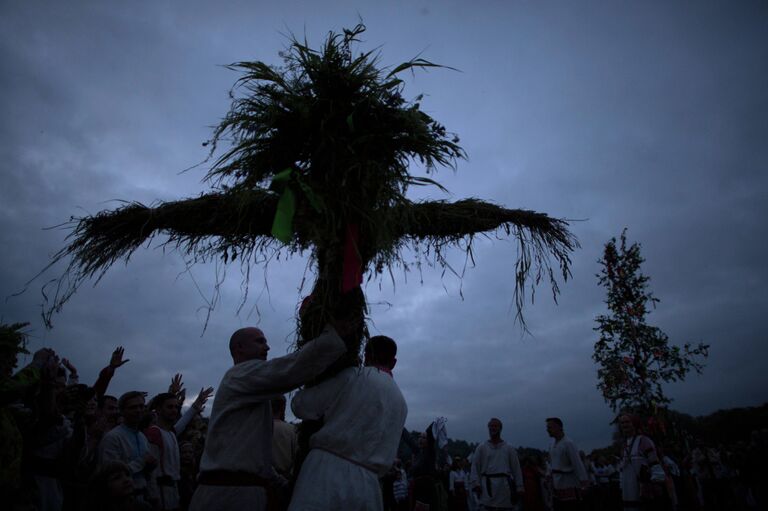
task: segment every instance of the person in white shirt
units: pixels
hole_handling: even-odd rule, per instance
[[[463,466],[463,460],[457,456],[453,461],[449,475],[449,486],[448,490],[453,504],[451,507],[454,511],[467,511],[468,502],[467,501],[468,494],[467,490],[468,484],[468,475]]]
[[[310,451],[301,467],[288,511],[298,511],[342,509],[378,511],[384,508],[379,479],[389,471],[395,459],[407,412],[405,400],[393,378],[392,371],[396,363],[397,344],[387,336],[374,336],[367,342],[365,350],[365,368],[348,367],[333,377],[315,386],[302,389],[292,400],[292,409],[296,417],[306,420],[324,420],[323,426],[311,438],[309,443]]]
[[[155,499],[159,504],[159,509],[171,511],[179,508],[180,502],[178,483],[181,478],[181,468],[180,455],[177,436],[182,433],[193,418],[202,411],[207,400],[213,391],[214,388],[202,389],[197,398],[185,413],[179,417],[181,403],[178,396],[173,393],[162,393],[152,398],[150,408],[157,414],[157,424],[152,425],[143,431],[148,440],[150,452],[159,462],[153,474],[157,494]]]
[[[553,490],[553,502],[555,511],[574,509],[579,509],[581,497],[579,489],[589,487],[589,477],[576,446],[564,433],[562,419],[555,417],[546,419],[546,428],[548,435],[555,440],[549,450],[550,464],[549,468],[552,480]]]
[[[102,436],[98,451],[99,466],[103,466],[110,462],[117,461],[125,463],[130,468],[135,490],[139,499],[149,503],[150,497],[157,494],[152,485],[153,481],[150,475],[157,465],[157,459],[150,453],[148,441],[144,434],[139,430],[145,411],[145,401],[143,392],[131,391],[122,395],[118,401],[118,405],[123,422]]]
[[[346,345],[332,326],[327,326],[319,337],[307,343],[299,351],[267,361],[268,344],[263,332],[257,328],[244,328],[235,332],[230,339],[230,351],[234,364],[225,374],[218,387],[209,421],[208,432],[200,467],[199,484],[190,502],[190,511],[239,511],[245,509],[260,511],[266,509],[266,486],[284,483],[272,467],[272,432],[273,424],[270,400],[318,376],[346,352]]]
[[[641,419],[635,415],[625,413],[620,415],[618,421],[620,430],[625,439],[621,468],[621,483],[623,506],[625,511],[655,508],[662,505],[663,497],[662,492],[663,488],[662,484],[665,480],[665,475],[656,451],[656,447],[651,438],[642,434],[640,427]]]
[[[273,466],[276,472],[287,479],[293,479],[294,465],[298,450],[298,439],[296,427],[292,424],[285,421],[286,398],[282,395],[271,400],[273,419],[273,435],[272,446]]]
[[[491,418],[488,424],[489,440],[481,444],[477,447],[473,456],[470,483],[472,490],[479,498],[481,508],[512,509],[517,509],[517,503],[524,490],[524,484],[522,472],[516,450],[501,438],[502,423],[498,418]]]
[[[396,458],[394,467],[393,468],[394,475],[393,490],[393,495],[395,502],[395,509],[398,511],[404,511],[407,507],[408,501],[408,489],[409,483],[407,474],[402,465],[401,460]]]

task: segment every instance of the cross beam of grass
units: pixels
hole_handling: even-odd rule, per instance
[[[411,101],[404,99],[402,73],[420,69],[441,67],[419,57],[389,69],[379,65],[379,56],[370,51],[355,55],[352,50],[365,28],[361,25],[340,34],[330,33],[319,51],[293,37],[279,67],[260,62],[240,62],[229,66],[242,74],[232,89],[232,106],[209,140],[211,166],[206,178],[213,189],[204,196],[147,207],[136,203],[72,221],[68,245],[55,255],[53,262],[70,260],[64,275],[58,280],[46,318],[59,309],[86,279],[99,279],[114,262],[127,259],[159,232],[169,236],[165,242],[196,261],[218,258],[229,264],[236,257],[245,266],[268,259],[282,249],[290,253],[311,251],[317,279],[313,287],[313,308],[299,323],[300,343],[317,335],[326,322],[339,315],[363,318],[366,304],[347,300],[341,291],[344,247],[349,225],[359,227],[356,247],[366,274],[382,273],[403,262],[403,249],[427,246],[437,255],[447,247],[459,247],[471,255],[473,236],[483,233],[514,237],[519,245],[514,274],[517,311],[522,311],[524,285],[547,278],[555,295],[558,291],[556,274],[568,279],[571,253],[578,245],[564,221],[531,211],[504,208],[475,199],[452,202],[412,202],[405,197],[411,185],[433,185],[444,190],[431,176],[439,167],[455,168],[457,160],[466,157],[457,137],[420,108],[420,96]],[[272,221],[286,187],[295,195],[295,211],[290,238],[284,244],[271,237]],[[347,339],[353,363],[365,332],[363,328]],[[428,175],[411,174],[412,162],[420,162]],[[274,186],[278,175],[287,176],[280,186]],[[437,264],[448,265],[438,256]]]

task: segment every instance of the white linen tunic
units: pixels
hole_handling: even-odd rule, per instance
[[[270,360],[251,360],[237,364],[227,371],[217,389],[209,422],[207,438],[200,466],[201,472],[219,470],[245,472],[267,479],[271,479],[275,476],[272,467],[272,420],[270,400],[317,376],[346,351],[345,344],[332,327],[326,327],[325,331],[316,339],[308,343],[298,352]],[[190,511],[264,509],[266,498],[264,488],[253,486],[240,487],[200,485],[195,492],[190,507]]]
[[[272,453],[272,461],[274,469],[282,476],[288,478],[292,478],[294,462],[298,451],[298,434],[295,426],[280,419],[273,419],[273,426]]]
[[[155,496],[160,504],[160,509],[171,510],[179,507],[179,501],[178,482],[181,478],[180,457],[177,435],[183,432],[191,420],[198,412],[193,407],[189,407],[179,420],[175,424],[172,431],[165,430],[156,425],[152,426],[144,431],[149,443],[149,452],[158,460],[158,464],[151,477],[155,482],[154,486],[157,492]],[[161,484],[156,482],[158,477],[169,477],[176,483],[173,485]],[[159,441],[163,446],[156,445],[154,441]]]
[[[639,476],[644,465],[650,465],[651,460],[645,453],[652,453],[655,460],[655,446],[653,442],[650,438],[643,435],[639,435],[625,440],[624,455],[621,464],[621,480],[622,498],[627,508],[627,503],[639,503],[640,499],[640,487]]]
[[[374,367],[346,368],[332,378],[316,386],[302,390],[292,400],[292,411],[301,419],[324,419],[324,425],[310,440],[311,450],[302,466],[288,511],[344,509],[365,510],[382,510],[382,498],[378,478],[386,474],[394,462],[407,413],[407,406],[400,390],[391,375]]]
[[[125,425],[121,424],[104,434],[99,445],[99,462],[101,466],[112,461],[119,461],[125,463],[130,469],[135,488],[141,490],[147,489],[149,484],[149,494],[153,496],[157,492],[151,485],[152,480],[147,478],[144,471],[145,467],[145,456],[149,451],[149,444],[144,434]]]
[[[480,504],[486,506],[513,509],[512,497],[508,480],[502,477],[487,478],[483,474],[507,474],[514,479],[513,485],[518,493],[524,490],[522,473],[516,450],[503,440],[497,444],[487,441],[477,447],[473,456],[470,483],[471,487],[481,486],[482,492],[480,499]],[[489,484],[491,488],[491,495],[487,489]]]
[[[564,436],[558,441],[556,439],[549,452],[550,456],[550,467],[553,483],[554,490],[560,490],[572,488],[580,488],[582,481],[588,481],[588,476],[576,446],[568,437]]]

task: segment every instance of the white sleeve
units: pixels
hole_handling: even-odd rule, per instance
[[[328,326],[319,337],[308,343],[299,351],[267,361],[257,360],[252,360],[235,365],[228,373],[230,390],[234,393],[255,396],[270,397],[277,393],[284,393],[297,387],[320,374],[329,366],[343,355],[347,349],[343,341],[332,327]]]
[[[583,482],[585,481],[589,481],[589,477],[576,447],[572,442],[568,442],[566,446],[569,458],[579,480]]]
[[[181,434],[186,429],[188,425],[194,417],[198,412],[193,405],[188,408],[188,409],[179,419],[174,425],[174,432],[177,436]]]
[[[317,420],[323,417],[329,408],[354,372],[358,370],[357,368],[352,368],[342,372],[327,380],[317,385],[300,390],[291,400],[291,409],[296,417],[305,420]]]

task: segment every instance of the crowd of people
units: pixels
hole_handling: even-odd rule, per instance
[[[466,457],[447,457],[440,452],[433,425],[419,437],[419,454],[403,463],[398,459],[384,485],[392,494],[383,507],[388,511],[406,511],[425,509],[447,511],[470,511],[488,509],[515,509],[523,511],[680,510],[746,510],[767,508],[765,482],[768,476],[764,461],[768,452],[768,429],[753,431],[748,442],[738,441],[729,446],[721,445],[716,448],[687,438],[683,441],[649,433],[648,423],[638,415],[623,412],[617,419],[617,443],[610,449],[603,449],[588,455],[565,435],[563,421],[555,416],[545,420],[546,431],[552,439],[549,452],[540,454],[533,450],[518,458],[516,451],[501,438],[502,422],[493,417],[488,424],[489,440],[481,444]],[[419,486],[424,487],[424,475],[419,463],[426,455],[437,461],[429,479],[430,492],[419,491]],[[651,436],[659,436],[657,444]]]
[[[20,510],[182,509],[189,500],[196,480],[196,460],[205,440],[207,425],[201,414],[214,388],[202,389],[189,408],[181,413],[186,394],[180,373],[172,377],[168,389],[151,397],[144,391],[130,391],[118,397],[108,394],[108,387],[117,370],[127,362],[123,347],[116,348],[92,385],[80,383],[78,371],[71,361],[46,348],[36,351],[30,364],[13,375],[17,352],[3,345],[3,372],[0,390],[0,471],[0,493],[3,497],[3,509]]]
[[[429,425],[404,457],[403,445],[413,444],[404,427],[408,407],[393,377],[397,351],[395,340],[379,335],[367,340],[363,367],[344,367],[319,380],[346,352],[345,338],[359,326],[339,320],[296,353],[269,359],[267,338],[259,328],[242,328],[233,334],[228,345],[233,364],[218,385],[209,419],[201,416],[214,388],[202,388],[190,406],[183,410],[186,394],[180,373],[172,377],[168,388],[153,395],[138,389],[116,396],[107,393],[111,379],[128,360],[119,346],[91,386],[80,382],[75,365],[48,348],[36,351],[30,364],[14,374],[18,349],[2,349],[2,383],[0,390],[0,488],[4,509],[25,510],[289,510],[463,511],[508,509],[528,511],[651,509],[763,509],[767,432],[755,432],[750,442],[717,449],[700,444],[686,451],[645,434],[643,420],[626,412],[617,419],[620,437],[615,455],[586,456],[566,434],[562,418],[549,417],[544,422],[552,444],[548,454],[518,456],[517,450],[502,438],[503,423],[494,417],[487,424],[489,438],[466,457],[448,458],[446,420],[439,418]],[[294,415],[315,428],[302,449],[298,427],[285,421],[286,393],[310,382],[290,400]]]

